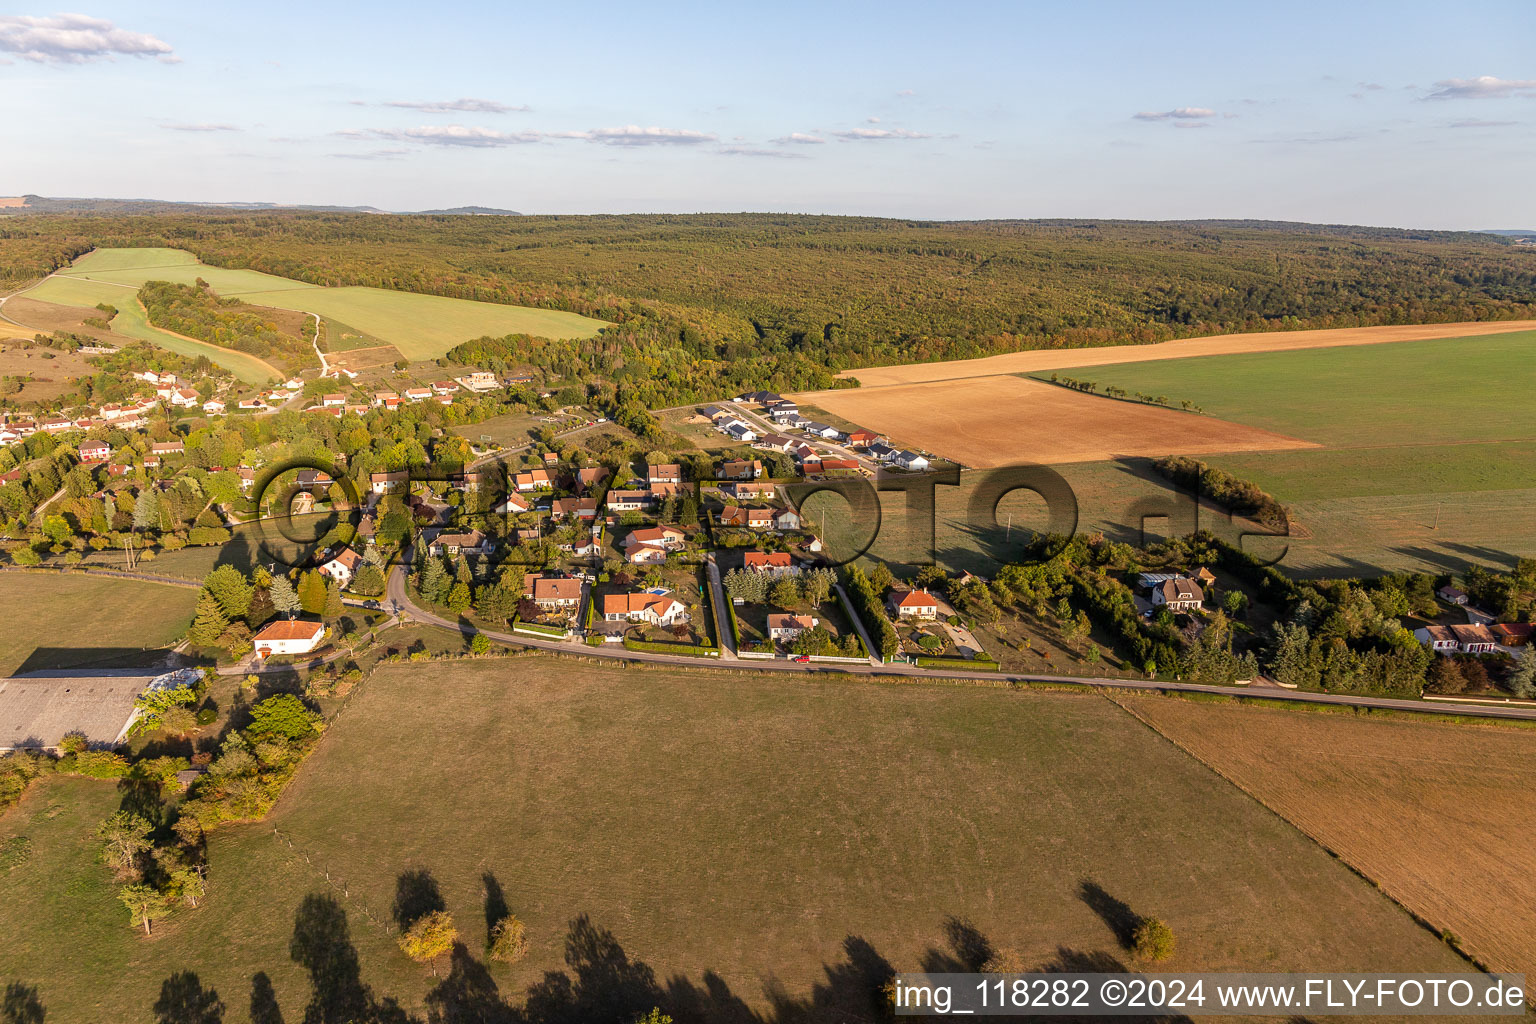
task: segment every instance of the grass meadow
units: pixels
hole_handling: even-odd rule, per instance
[[[693,996],[715,1008],[745,1003],[773,1020],[865,1020],[870,1006],[826,1008],[838,989],[880,963],[903,969],[944,962],[946,921],[964,919],[996,946],[1016,949],[1032,965],[1122,962],[1125,914],[1157,914],[1179,937],[1173,970],[1289,970],[1348,964],[1352,970],[1458,970],[1462,961],[1381,894],[1295,830],[1108,701],[1087,695],[618,669],[531,656],[442,667],[387,666],[354,695],[269,820],[213,834],[209,902],[165,921],[148,940],[129,929],[89,832],[120,803],[112,784],[62,779],[42,783],[0,823],[0,844],[25,835],[33,856],[0,875],[0,958],[10,976],[38,986],[51,1023],[70,1024],[146,1010],[172,971],[195,970],[242,1022],[253,975],[266,972],[287,1020],[303,1019],[309,980],[288,954],[296,908],[308,893],[325,893],[345,910],[365,983],[417,1010],[440,979],[399,952],[391,911],[398,894],[437,889],[473,958],[481,956],[488,884],[528,926],[530,955],[515,967],[492,965],[479,987],[516,999],[548,972],[566,971],[565,938],[581,914],[623,947],[630,979],[666,979],[662,1004]],[[608,957],[580,977],[599,988],[616,977]],[[678,1019],[725,1019],[725,1013],[682,1014]]]
[[[191,621],[197,591],[167,585],[74,574],[7,572],[0,574],[0,604],[7,609],[5,629],[0,630],[0,677],[21,669],[31,670],[81,667],[116,659],[129,652],[156,652],[179,639]]]
[[[404,356],[413,360],[434,360],[456,345],[472,338],[520,333],[557,339],[591,337],[608,324],[572,313],[364,287],[323,287],[249,270],[220,268],[201,264],[188,252],[165,249],[98,249],[80,259],[62,276],[96,282],[101,286],[138,287],[147,280],[165,280],[191,285],[198,277],[208,281],[219,294],[254,304],[315,313],[348,325],[363,334],[395,346]]]

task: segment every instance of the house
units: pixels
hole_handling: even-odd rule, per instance
[[[1465,592],[1451,585],[1447,584],[1436,591],[1437,596],[1442,600],[1450,604],[1461,606],[1468,604],[1469,598]]]
[[[263,410],[268,408],[267,404],[258,397],[252,398],[241,399],[238,404],[238,408],[243,411]]]
[[[625,539],[623,545],[627,555],[631,561],[636,561],[634,555],[644,547],[661,551],[664,559],[666,553],[681,550],[684,546],[685,540],[683,532],[675,527],[664,526],[634,529]]]
[[[830,475],[836,473],[856,472],[859,464],[856,459],[835,459],[828,458],[817,460],[805,460],[800,467],[802,474],[808,477]]]
[[[218,399],[210,399],[203,403],[202,407],[205,413],[212,415],[220,415],[226,413],[226,404],[222,401]]]
[[[321,405],[326,408],[341,407],[346,404],[345,394],[337,393],[322,394]]]
[[[303,379],[296,377],[291,377],[283,383],[283,388],[296,392],[302,389],[304,385]]]
[[[794,440],[784,435],[773,433],[763,435],[752,445],[760,449],[786,452],[795,444]]]
[[[842,432],[832,426],[814,421],[805,425],[803,429],[807,432],[825,439],[837,440],[843,437]]]
[[[801,420],[799,409],[796,403],[786,400],[773,406],[769,411],[770,417],[777,423],[784,425]]]
[[[788,453],[797,460],[801,461],[814,460],[820,460],[820,455],[817,450],[810,445],[804,442],[798,442],[790,448]]]
[[[819,620],[813,616],[784,613],[770,613],[767,619],[770,640],[778,641],[790,641],[802,633],[816,628],[819,624]]]
[[[55,418],[42,421],[39,424],[39,429],[48,433],[59,433],[73,429],[76,425],[73,420],[66,418]]]
[[[889,462],[898,454],[898,450],[889,445],[882,442],[874,442],[866,446],[865,451],[872,458],[880,462]]]
[[[514,478],[514,486],[518,492],[525,493],[534,491],[551,489],[551,481],[547,470],[539,467],[532,470],[517,473]]]
[[[738,499],[746,499],[766,497],[771,498],[775,493],[777,485],[771,482],[736,482],[727,484],[721,489],[726,493]]]
[[[349,548],[344,548],[319,568],[321,574],[337,581],[340,586],[344,589],[349,585],[362,561],[361,557],[356,552]]]
[[[168,397],[173,406],[185,408],[196,408],[200,403],[200,397],[196,391],[185,388],[179,388],[172,392]]]
[[[459,386],[452,381],[436,381],[431,384],[432,391],[438,395],[449,395],[459,390]]]
[[[1491,626],[1490,630],[1499,644],[1506,647],[1523,646],[1528,644],[1536,625],[1529,623],[1499,623]]]
[[[1181,577],[1177,577],[1164,580],[1151,589],[1153,607],[1164,606],[1175,612],[1200,611],[1203,605],[1204,594],[1199,584],[1193,580]]]
[[[736,460],[726,461],[719,470],[719,478],[725,480],[757,480],[763,475],[763,467],[761,461],[755,459],[750,461]]]
[[[1413,630],[1414,635],[1421,645],[1428,646],[1433,652],[1453,652],[1457,650],[1458,644],[1455,636],[1448,627],[1434,624]]]
[[[576,474],[575,481],[576,489],[583,494],[587,493],[602,483],[611,474],[607,467],[599,466],[580,469]]]
[[[399,395],[392,391],[383,391],[374,393],[371,400],[372,407],[385,407],[389,402],[399,403]]]
[[[492,546],[488,538],[477,529],[462,533],[441,533],[429,543],[428,550],[429,555],[437,557],[445,553],[450,555],[469,554],[489,554]]]
[[[1497,640],[1487,626],[1479,624],[1462,624],[1448,627],[1456,640],[1459,652],[1472,654],[1493,652],[1497,646]]]
[[[774,510],[767,507],[729,506],[722,510],[719,516],[719,521],[722,526],[740,527],[758,530],[764,530],[772,527]]]
[[[658,626],[667,626],[686,620],[686,610],[682,603],[669,593],[642,593],[608,594],[603,597],[603,616],[606,621],[642,621]]]
[[[495,375],[485,371],[475,371],[459,377],[454,378],[455,382],[467,390],[478,392],[484,392],[497,389],[501,386]]]
[[[1216,576],[1207,568],[1202,566],[1189,576],[1194,580],[1203,588],[1208,588],[1216,582]]]
[[[320,493],[328,490],[334,481],[330,475],[315,469],[301,469],[296,473],[295,486],[311,493]]]
[[[574,518],[580,520],[590,521],[596,518],[597,508],[596,498],[560,498],[553,501],[551,507],[551,515],[558,518]]]
[[[430,388],[423,387],[407,388],[403,396],[409,401],[414,402],[418,402],[426,400],[432,397],[433,393]]]
[[[99,414],[104,420],[113,420],[123,415],[125,411],[122,405],[117,403],[109,403],[100,407]]]
[[[847,441],[852,447],[864,448],[877,441],[879,435],[873,431],[865,429],[860,429],[847,433]]]
[[[256,633],[252,640],[257,656],[263,658],[271,656],[309,653],[318,647],[324,635],[324,622],[295,619],[289,620],[280,619],[270,623]]]
[[[748,571],[775,575],[799,573],[788,552],[772,552],[750,551],[743,554],[743,568]]]
[[[728,423],[723,431],[734,440],[743,443],[749,443],[755,441],[758,436],[754,430],[744,422],[738,420]]]
[[[239,486],[242,491],[251,491],[258,474],[255,469],[248,467],[241,466],[236,469],[236,473],[239,480]]]
[[[657,502],[654,493],[649,490],[612,490],[607,493],[605,505],[610,512],[637,511],[654,506]]]
[[[370,474],[370,492],[376,495],[381,495],[394,492],[409,484],[409,475],[407,471],[396,471],[392,472],[378,472]]]
[[[104,441],[84,441],[79,447],[80,461],[94,463],[107,461],[111,457],[112,447]]]
[[[159,456],[153,455],[148,455],[144,457],[143,465],[145,469],[158,469],[162,464],[162,460]]]
[[[539,574],[530,573],[524,575],[523,585],[524,595],[546,612],[565,609],[573,609],[579,606],[582,593],[582,581],[578,578],[559,576],[546,576]]]
[[[904,450],[898,452],[891,458],[891,462],[904,469],[915,471],[926,470],[930,465],[929,459],[915,452]]]
[[[450,475],[450,485],[467,493],[478,492],[482,484],[486,481],[488,474],[477,471]]]
[[[772,516],[772,528],[780,532],[797,531],[802,528],[802,519],[795,510],[786,508],[775,511]]]
[[[528,512],[532,506],[526,501],[515,494],[510,494],[492,510],[497,514],[503,515],[520,514]]]
[[[659,484],[678,485],[681,481],[681,466],[677,464],[660,464],[648,467],[648,484],[654,489]]]
[[[928,591],[920,589],[893,591],[889,599],[890,607],[897,620],[936,619],[939,611],[939,603]]]
[[[754,391],[743,394],[734,400],[738,402],[768,405],[779,403],[783,401],[782,395],[769,391]]]

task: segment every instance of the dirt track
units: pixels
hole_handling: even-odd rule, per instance
[[[976,359],[847,370],[838,376],[855,378],[866,388],[1111,364],[1214,355],[1267,352],[1478,336],[1536,329],[1536,320],[1392,326],[1239,334],[1176,340],[1153,345],[1023,351]],[[820,393],[805,400],[827,408],[826,394]]]
[[[815,393],[814,403],[838,416],[977,469],[1024,462],[1050,464],[1095,461],[1117,457],[1292,449],[1318,447],[1310,442],[1216,418],[1096,396],[1014,376],[984,377]]]

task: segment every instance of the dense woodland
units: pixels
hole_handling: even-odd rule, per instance
[[[274,358],[295,366],[302,365],[310,351],[305,339],[283,332],[279,325],[239,299],[222,297],[214,293],[205,281],[198,279],[195,286],[159,281],[147,281],[137,292],[138,301],[144,305],[149,322],[157,327],[219,346],[264,358]]]
[[[48,272],[93,246],[166,245],[188,249],[212,265],[255,269],[324,285],[365,285],[575,311],[615,322],[619,326],[587,342],[516,342],[512,357],[609,378],[646,406],[678,404],[752,386],[789,389],[827,386],[836,371],[865,365],[971,357],[1024,348],[1148,343],[1179,336],[1230,331],[1536,316],[1536,254],[1489,235],[1257,223],[1009,222],[931,223],[862,218],[778,215],[471,217],[256,213],[235,215],[19,216],[0,219],[0,277],[14,281]]]

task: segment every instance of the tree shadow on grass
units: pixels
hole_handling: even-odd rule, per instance
[[[222,1024],[225,1006],[215,990],[203,987],[196,973],[186,971],[173,974],[162,982],[160,994],[152,1008],[157,1024]]]
[[[393,905],[393,917],[402,931],[409,929],[417,920],[429,914],[447,909],[437,881],[429,870],[417,868],[404,871],[397,878],[396,894]]]
[[[259,972],[252,976],[249,1012],[250,1024],[284,1024],[284,1020],[269,976],[264,972]]]
[[[37,988],[14,980],[6,986],[3,998],[0,1002],[0,1019],[7,1024],[44,1024],[46,1009],[40,1000]]]
[[[503,889],[493,873],[487,871],[482,874],[482,882],[484,894],[484,915],[487,945],[491,941],[496,926],[511,914]]]
[[[942,950],[931,947],[921,957],[920,963],[923,971],[930,973],[972,973],[980,971],[994,957],[996,950],[991,941],[968,920],[951,916],[944,921],[943,928],[948,950]]]
[[[1124,902],[1113,896],[1090,878],[1080,882],[1079,897],[1110,929],[1123,948],[1130,949],[1134,942],[1134,934],[1143,919]]]
[[[373,1003],[371,992],[361,979],[361,969],[357,951],[351,940],[345,913],[338,903],[328,895],[316,893],[305,897],[296,914],[293,933],[290,943],[290,958],[308,972],[311,985],[311,997],[304,1016],[305,1024],[348,1024],[353,1021],[367,1019]]]

